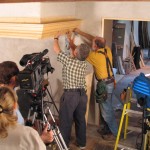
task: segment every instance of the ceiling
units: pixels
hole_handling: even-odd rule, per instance
[[[105,1],[103,2],[110,1],[121,1],[119,2],[126,1],[140,1],[138,2],[145,1],[150,1],[148,0],[0,0],[0,3],[15,3],[30,2],[69,2],[84,1],[101,1],[99,2]]]

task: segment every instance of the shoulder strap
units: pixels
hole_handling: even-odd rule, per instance
[[[104,51],[105,49],[105,52],[99,51],[97,52],[102,54],[105,55],[106,59],[106,63],[107,69],[108,77],[112,77],[110,75],[109,66],[111,70],[114,77],[113,70],[109,57],[107,55],[107,49],[105,47]]]

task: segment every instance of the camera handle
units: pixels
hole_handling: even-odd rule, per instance
[[[59,148],[59,150],[68,150],[67,146],[64,140],[58,127],[53,116],[49,107],[47,107],[47,109],[52,119],[53,123],[52,125],[50,124],[45,114],[44,115],[44,119],[45,121],[44,122],[48,124],[50,130],[51,129],[52,129],[54,137],[55,140]]]

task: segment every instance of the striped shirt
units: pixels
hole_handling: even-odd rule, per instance
[[[63,88],[66,89],[82,89],[82,88],[86,89],[86,85],[85,76],[87,65],[85,61],[79,61],[81,60],[71,58],[64,53],[62,52],[61,51],[58,55],[57,60],[63,64],[62,72],[63,84]]]

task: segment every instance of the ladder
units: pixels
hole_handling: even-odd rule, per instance
[[[116,149],[119,148],[123,150],[137,150],[137,149],[123,145],[119,143],[121,132],[124,120],[125,118],[124,131],[124,139],[128,138],[127,137],[127,130],[131,131],[140,132],[142,131],[142,129],[137,127],[128,126],[129,121],[129,117],[138,116],[142,116],[143,113],[138,111],[133,110],[129,109],[131,108],[131,101],[133,100],[132,97],[132,90],[130,85],[127,89],[126,97],[125,102],[123,109],[122,115],[121,118],[119,127],[117,136],[115,144],[114,150],[118,150]]]

